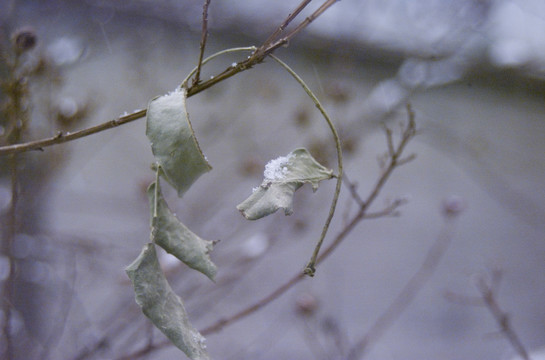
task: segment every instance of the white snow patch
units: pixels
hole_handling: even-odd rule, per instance
[[[293,154],[289,154],[288,156],[282,156],[277,158],[270,161],[266,164],[264,172],[264,176],[265,180],[272,180],[270,181],[280,180],[284,179],[288,172],[288,168],[287,166],[290,160],[293,156]]]

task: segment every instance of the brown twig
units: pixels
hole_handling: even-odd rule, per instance
[[[416,128],[414,120],[414,114],[408,106],[409,118],[407,126],[403,132],[401,139],[390,160],[386,169],[381,174],[376,184],[371,192],[359,208],[357,212],[340,232],[336,235],[334,239],[320,254],[317,259],[318,264],[325,260],[366,216],[368,210],[371,205],[378,195],[395,168],[400,166],[398,162],[410,140],[416,135]],[[294,276],[273,291],[268,295],[242,310],[230,316],[220,319],[213,324],[205,328],[200,331],[202,335],[209,335],[218,332],[224,328],[254,313],[263,308],[278,298],[306,277],[303,272],[297,272]],[[158,349],[171,345],[170,341],[166,340],[156,344],[151,347],[147,346],[118,360],[135,359]]]
[[[24,143],[0,147],[0,155],[4,155],[15,154],[35,150],[43,150],[44,147],[63,143],[71,141],[106,130],[125,124],[143,117],[146,115],[147,110],[143,109],[134,112],[95,126],[75,132],[66,132],[68,133],[59,132],[55,135],[51,137],[39,140],[32,141]]]
[[[289,32],[286,36],[274,41],[267,43],[267,41],[256,50],[250,57],[234,66],[231,66],[219,74],[204,82],[191,86],[187,91],[188,97],[204,90],[220,82],[252,67],[264,61],[264,59],[278,48],[286,44],[297,34],[306,27],[332,5],[338,0],[327,0],[316,11],[302,22],[293,30]],[[289,23],[293,20],[294,14],[298,14],[306,5],[304,0],[296,9],[295,11],[289,14],[286,20],[282,24]]]
[[[309,25],[332,5],[339,0],[327,0],[313,13],[302,22],[284,38],[280,39],[274,44],[271,45],[271,49],[275,49],[289,42],[292,38]]]
[[[202,29],[199,58],[196,72],[192,84],[195,85],[200,82],[200,76],[204,54],[207,39],[208,35],[208,8],[211,0],[205,0],[204,3],[203,8]]]
[[[277,40],[280,35],[285,29],[312,0],[303,0],[293,12],[289,14],[287,18],[283,22],[267,39],[263,44],[262,47],[268,47],[273,41]]]
[[[482,277],[477,280],[476,286],[480,293],[484,303],[500,327],[501,331],[522,359],[526,360],[530,359],[529,355],[517,334],[512,327],[511,322],[507,313],[501,309],[496,299],[494,285],[494,277],[491,286]],[[499,278],[496,278],[497,281]]]
[[[187,98],[195,95],[243,71],[247,70],[260,63],[270,54],[279,47],[285,44],[298,33],[307,26],[319,16],[328,8],[338,0],[327,0],[323,5],[286,36],[268,45],[266,43],[260,47],[247,59],[229,68],[205,81],[192,84],[187,90]],[[63,143],[74,140],[134,121],[146,116],[146,110],[139,110],[132,113],[98,125],[93,127],[68,134],[59,133],[55,136],[48,138],[19,144],[0,147],[0,156],[5,155],[19,153],[34,150],[41,150],[45,147]],[[288,24],[293,20],[295,14],[299,14],[303,3],[282,22]]]

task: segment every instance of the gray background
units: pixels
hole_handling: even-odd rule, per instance
[[[290,64],[322,99],[344,137],[356,145],[346,156],[346,172],[364,197],[372,188],[379,174],[376,158],[386,151],[382,123],[396,128],[407,117],[402,105],[410,99],[421,133],[406,150],[418,159],[396,171],[372,209],[377,211],[394,198],[409,198],[400,217],[364,221],[319,269],[315,278],[305,280],[268,307],[206,339],[214,359],[339,359],[369,328],[422,263],[425,253],[444,227],[441,202],[456,194],[467,207],[456,222],[452,243],[436,272],[396,323],[367,353],[365,359],[510,359],[514,353],[486,308],[448,301],[445,292],[476,296],[475,278],[499,267],[504,274],[497,298],[529,351],[545,346],[545,170],[544,73],[545,11],[541,1],[343,1],[336,4],[277,55]],[[149,168],[152,158],[143,120],[28,156],[23,234],[18,235],[14,246],[22,269],[17,304],[16,332],[22,343],[20,359],[115,359],[145,345],[151,329],[135,303],[124,270],[149,239],[148,212],[144,189],[154,176]],[[256,222],[246,222],[235,208],[261,181],[262,170],[267,161],[302,146],[318,150],[329,166],[334,167],[334,150],[327,127],[298,84],[270,60],[188,100],[189,112],[200,146],[215,169],[201,178],[181,200],[167,192],[168,202],[182,222],[205,239],[222,239],[211,256],[220,268],[216,285],[163,255],[162,260],[174,288],[185,301],[192,322],[200,329],[247,306],[279,286],[305,266],[326,217],[335,183],[323,183],[314,195],[308,186],[296,192],[293,216],[285,217],[281,212]],[[55,108],[67,102],[89,110],[86,121],[72,125],[74,131],[144,107],[150,98],[173,90],[197,62],[202,3],[195,1],[139,1],[13,1],[2,4],[4,31],[31,24],[40,38],[38,51],[54,63],[63,82],[40,78],[33,87],[34,97],[32,139],[52,135],[59,126],[50,121]],[[211,2],[209,53],[228,47],[258,45],[298,1],[251,1]],[[326,244],[340,231],[355,207],[345,187]],[[299,316],[295,304],[302,294],[311,294],[319,304],[312,317]],[[210,77],[247,54],[222,57],[203,70]],[[184,356],[173,347],[149,354],[149,359],[177,359]],[[253,255],[256,244],[269,246],[262,256]],[[304,112],[310,121],[304,126],[295,120]],[[9,183],[2,179],[2,193],[5,200]],[[339,92],[347,96],[345,101],[334,101]],[[156,331],[154,341],[163,341],[163,335]]]

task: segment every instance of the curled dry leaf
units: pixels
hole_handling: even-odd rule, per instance
[[[201,272],[207,276],[213,281],[217,271],[216,265],[211,260],[209,254],[213,248],[214,242],[200,238],[179,221],[169,208],[161,193],[160,187],[154,181],[149,187],[147,192],[151,210],[152,228],[152,241],[190,267]]]
[[[334,177],[332,170],[326,168],[317,162],[305,148],[299,148],[285,156],[272,160],[266,165],[264,173],[264,179],[261,185],[253,191],[252,195],[236,207],[248,220],[255,220],[276,212],[280,208],[284,209],[285,214],[289,215],[293,212],[292,205],[294,192],[305,183],[310,183],[314,191],[316,191],[320,181],[329,179]]]
[[[192,360],[209,360],[210,358],[206,350],[205,339],[192,325],[189,321],[182,300],[173,292],[160,267],[156,254],[155,247],[152,243],[147,243],[136,260],[126,268],[126,272],[133,284],[137,304],[141,307],[143,312],[152,322],[160,330],[179,348]]]
[[[186,89],[180,88],[168,94],[158,97],[150,101],[147,112],[146,135],[151,143],[152,151],[165,179],[176,189],[179,197],[203,174],[211,170],[211,167],[201,151],[193,131],[186,108]]]

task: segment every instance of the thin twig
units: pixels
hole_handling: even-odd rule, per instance
[[[51,137],[39,140],[18,144],[0,147],[0,156],[3,155],[15,154],[35,150],[43,150],[44,147],[63,143],[71,141],[106,130],[125,124],[143,117],[145,116],[147,111],[145,109],[141,110],[138,110],[132,113],[89,128],[74,132],[66,132],[68,133],[59,132],[55,135]]]
[[[312,0],[303,0],[293,12],[288,15],[288,16],[276,30],[276,31],[271,34],[263,44],[262,47],[266,47],[270,45],[273,41],[275,41],[285,29]]]
[[[205,0],[203,7],[202,30],[200,45],[200,50],[198,63],[196,72],[193,81],[193,85],[200,83],[200,76],[203,58],[207,39],[208,35],[208,8],[211,0]]]
[[[507,313],[503,311],[496,300],[494,289],[491,285],[488,285],[484,279],[480,278],[477,282],[476,285],[481,295],[485,305],[489,310],[500,327],[501,331],[522,359],[526,360],[530,359],[529,355],[517,334],[512,327],[511,322]]]
[[[195,85],[188,88],[187,97],[191,96],[212,86],[219,82],[231,77],[240,72],[249,69],[258,64],[264,61],[264,59],[278,48],[286,44],[298,33],[305,28],[328,8],[338,0],[327,0],[321,7],[308,17],[286,36],[272,43],[268,44],[266,42],[261,46],[247,59],[235,65],[228,68],[221,73],[204,82]],[[293,13],[288,15],[288,18],[282,23],[289,23],[293,18]],[[301,3],[294,13],[299,14]]]
[[[327,0],[313,13],[309,16],[294,29],[286,36],[280,39],[273,43],[264,50],[265,54],[270,53],[277,48],[286,44],[302,30],[305,28],[336,2],[340,0]]]
[[[328,0],[321,7],[294,30],[284,38],[272,44],[258,49],[247,59],[229,68],[205,81],[193,84],[187,89],[187,98],[195,95],[241,72],[249,69],[263,61],[267,55],[271,54],[274,50],[288,42],[292,38],[301,30],[307,26],[336,1]],[[19,144],[0,147],[0,156],[35,150],[43,150],[44,147],[60,144],[74,140],[119,126],[136,120],[146,116],[146,110],[144,109],[89,128],[74,132],[65,134],[61,132],[52,137]],[[292,20],[293,14],[290,14],[283,23],[288,23]]]
[[[405,199],[396,199],[391,203],[383,209],[379,211],[367,213],[364,218],[367,219],[372,219],[383,218],[389,216],[398,216],[400,212],[396,211],[400,206],[405,205],[408,201]]]

